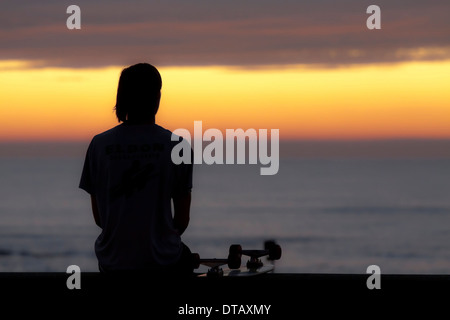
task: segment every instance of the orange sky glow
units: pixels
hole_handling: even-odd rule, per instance
[[[203,121],[203,130],[209,128],[228,129],[280,129],[280,139],[312,139],[343,140],[426,138],[450,138],[450,92],[448,88],[450,69],[450,61],[434,62],[415,62],[389,65],[373,64],[356,67],[334,68],[307,68],[300,65],[248,69],[220,67],[159,67],[163,79],[162,100],[156,122],[169,129],[184,128],[193,130],[193,121]],[[30,68],[25,61],[0,61],[0,116],[3,122],[0,128],[0,141],[66,141],[89,140],[93,135],[118,124],[113,111],[118,80],[122,67],[82,69],[56,68]]]

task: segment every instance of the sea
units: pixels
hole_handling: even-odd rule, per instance
[[[282,247],[282,258],[275,262],[275,273],[365,273],[369,266],[378,265],[382,274],[450,274],[450,141],[446,141],[304,142],[291,141],[281,145],[279,171],[274,175],[260,175],[260,164],[195,165],[190,225],[183,236],[183,241],[203,258],[227,258],[229,245],[241,244],[244,249],[261,249],[265,240],[274,240]],[[82,272],[98,272],[93,243],[100,232],[92,217],[89,196],[78,185],[88,142],[71,142],[37,143],[19,143],[4,143],[0,145],[0,272],[65,272],[70,265],[78,265]]]

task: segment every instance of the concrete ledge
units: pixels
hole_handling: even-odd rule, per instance
[[[203,319],[205,316],[179,315],[181,308],[209,306],[215,310],[221,310],[226,305],[243,305],[270,306],[270,314],[262,315],[254,315],[256,319],[270,319],[301,318],[311,311],[315,314],[314,318],[322,318],[327,315],[364,318],[364,310],[369,310],[371,315],[377,314],[381,316],[395,312],[403,316],[423,311],[429,316],[433,312],[446,310],[450,289],[450,275],[381,275],[381,289],[368,289],[366,282],[370,274],[267,274],[248,278],[226,277],[219,279],[197,278],[184,279],[170,276],[128,273],[112,275],[104,275],[97,273],[80,273],[81,289],[68,289],[66,283],[71,274],[62,273],[0,273],[0,286],[3,309],[17,305],[14,309],[17,315],[38,315],[37,311],[46,306],[46,314],[62,309],[71,310],[71,314],[85,315],[86,309],[91,314],[104,315],[122,313],[140,315],[139,318],[150,319],[142,316],[142,312],[162,315],[164,319]],[[225,315],[218,312],[207,317],[223,319]],[[226,318],[237,317],[242,318],[243,315],[226,314]]]

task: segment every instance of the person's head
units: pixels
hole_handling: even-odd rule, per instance
[[[155,67],[147,63],[139,63],[123,69],[121,73],[118,85],[115,109],[116,115],[119,122],[146,122],[154,119],[159,107],[161,94],[162,80],[159,72]]]

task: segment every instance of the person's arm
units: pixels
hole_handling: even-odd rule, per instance
[[[190,217],[191,193],[190,191],[177,196],[173,197],[174,211],[174,225],[180,235],[182,235],[188,226],[189,225]]]
[[[95,222],[97,226],[101,227],[100,222],[100,217],[99,213],[96,199],[95,195],[91,195],[91,200],[92,210]]]

